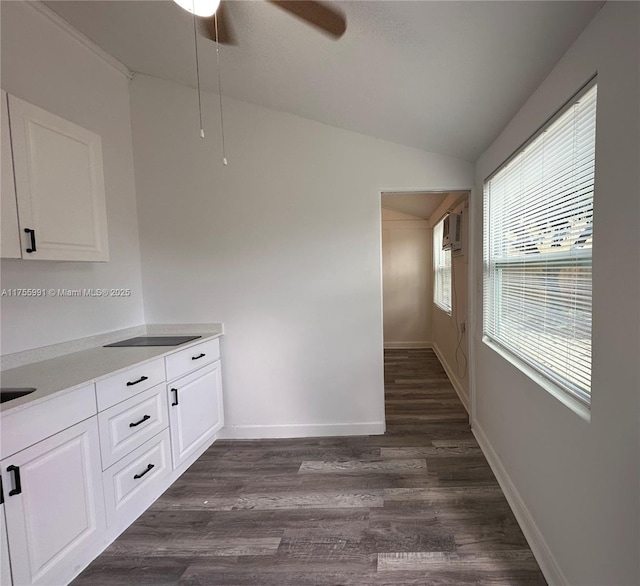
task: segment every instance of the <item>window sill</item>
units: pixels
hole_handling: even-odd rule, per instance
[[[590,423],[591,413],[590,407],[586,405],[547,378],[530,366],[508,351],[485,336],[481,340],[494,351],[541,387],[585,421]]]
[[[452,313],[452,312],[451,308],[446,308],[442,306],[436,302],[434,302],[434,306],[444,313],[451,317]]]

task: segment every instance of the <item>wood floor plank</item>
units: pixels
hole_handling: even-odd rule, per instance
[[[253,446],[249,448],[224,450],[216,456],[216,463],[221,466],[226,466],[227,462],[243,463],[250,462],[258,462],[262,464],[285,464],[298,461],[313,460],[331,461],[366,460],[375,460],[380,458],[380,448],[368,446],[305,446],[284,446],[267,450],[262,447]]]
[[[436,439],[432,440],[432,444],[434,447],[445,448],[469,447],[474,448],[479,446],[475,438],[470,438],[468,439],[457,439],[459,440],[451,439],[447,440],[441,439]]]
[[[407,504],[414,502],[426,503],[435,507],[449,504],[454,507],[460,506],[466,502],[476,503],[491,510],[491,506],[497,501],[501,503],[507,503],[500,487],[497,484],[493,486],[476,486],[425,488],[390,488],[383,491],[385,505],[393,502]]]
[[[234,497],[218,497],[206,498],[196,495],[191,495],[178,499],[161,499],[153,505],[153,510],[216,510],[220,511],[249,509],[256,510],[312,508],[350,508],[379,507],[383,506],[382,494],[380,490],[370,491],[294,491],[271,493],[241,494]]]
[[[112,558],[103,555],[98,558],[71,583],[75,586],[133,586],[173,586],[177,584],[187,569],[189,562],[186,560],[170,557],[162,559],[147,560],[146,558],[132,557],[126,557]]]
[[[295,493],[285,493],[268,495],[258,494],[249,494],[239,496],[233,509],[287,509],[310,508],[348,508],[383,507],[382,491],[376,490],[371,491],[337,491],[315,492],[306,491]]]
[[[196,535],[175,534],[161,539],[156,538],[152,540],[147,538],[135,540],[130,539],[112,544],[102,555],[115,557],[128,556],[138,556],[144,558],[170,557],[177,558],[183,557],[190,558],[203,556],[208,557],[225,556],[223,557],[275,555],[280,545],[281,537],[250,537],[246,535],[239,537],[212,537],[205,531],[201,531]]]
[[[336,462],[326,461],[305,461],[300,465],[299,473],[311,473],[354,472],[360,473],[364,472],[369,473],[405,473],[415,471],[424,472],[427,467],[425,459],[405,459],[382,461],[340,461]]]
[[[467,413],[431,349],[385,350],[385,401],[387,433],[377,436],[361,436],[217,441],[126,531],[73,582],[73,586],[545,586],[545,581],[513,514],[470,429]]]
[[[481,449],[477,446],[433,447],[435,446],[414,447],[392,448],[380,448],[380,458],[400,459],[421,458],[448,457],[470,455],[482,455]]]
[[[378,554],[378,572],[393,571],[399,570],[404,571],[427,571],[455,567],[467,571],[472,568],[478,570],[497,571],[518,567],[536,568],[537,564],[533,555],[529,549],[522,549],[477,553],[423,552],[402,552],[382,553]]]

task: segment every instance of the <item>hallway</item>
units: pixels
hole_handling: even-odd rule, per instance
[[[385,352],[385,382],[387,433],[383,436],[232,441],[217,441],[164,495],[74,581],[74,585],[330,586],[419,585],[542,585],[546,583],[493,474],[470,431],[467,414],[432,350],[389,350]]]

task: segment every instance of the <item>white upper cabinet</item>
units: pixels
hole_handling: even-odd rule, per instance
[[[22,243],[21,255],[24,260],[108,261],[108,243],[101,138],[96,134],[9,94],[9,115],[20,235]]]
[[[8,110],[7,95],[5,91],[1,89],[1,169],[0,174],[1,178],[0,227],[0,256],[4,258],[21,258],[21,246],[18,228],[18,221],[11,145]]]

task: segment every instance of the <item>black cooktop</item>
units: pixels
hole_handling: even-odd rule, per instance
[[[202,336],[139,336],[103,346],[106,347],[132,347],[155,346],[176,346],[199,338]]]

